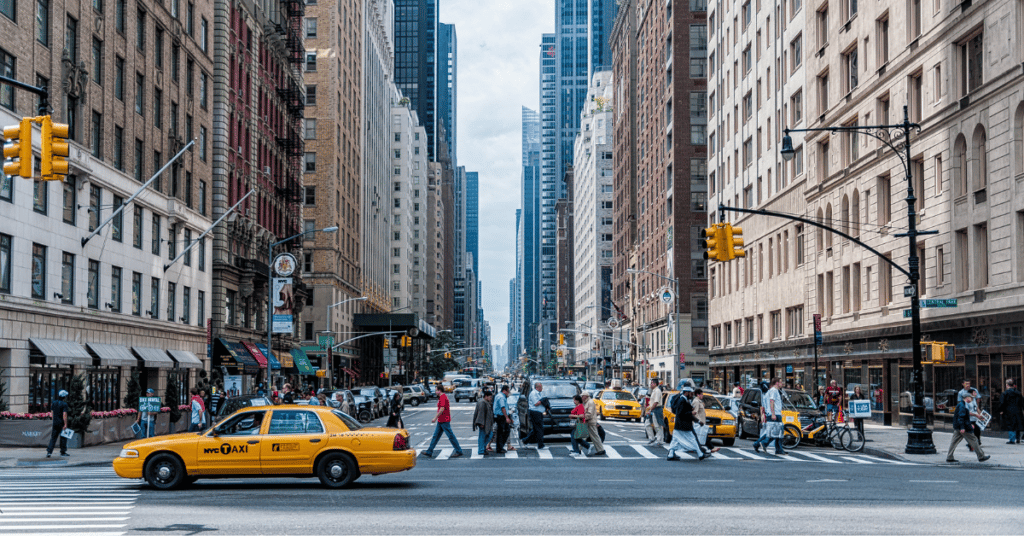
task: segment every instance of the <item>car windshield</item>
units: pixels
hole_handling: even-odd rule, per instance
[[[561,383],[553,383],[543,386],[542,396],[549,398],[572,398],[578,394],[579,394],[579,390],[575,384]]]
[[[375,397],[376,395],[376,390],[374,389],[360,389],[360,394],[364,396],[371,397]]]
[[[632,394],[624,391],[605,391],[600,398],[603,400],[617,400],[636,401]]]
[[[817,409],[812,399],[804,391],[790,390],[784,390],[788,402],[798,410],[813,410]]]
[[[350,431],[355,431],[361,429],[362,427],[358,421],[352,417],[340,411],[335,410],[335,411],[330,412],[335,416],[341,420]]]
[[[712,395],[704,394],[702,398],[704,404],[706,409],[724,410],[724,409],[717,399]]]

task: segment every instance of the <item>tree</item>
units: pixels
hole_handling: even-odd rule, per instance
[[[91,420],[91,409],[90,405],[85,397],[85,390],[86,380],[84,374],[79,374],[72,377],[68,390],[69,392],[67,403],[69,407],[68,414],[68,427],[80,434],[86,434]]]
[[[6,383],[3,378],[6,371],[6,369],[0,369],[0,411],[8,411],[8,405],[6,399]]]
[[[124,408],[137,410],[139,406],[139,399],[142,393],[141,386],[139,380],[139,375],[138,371],[134,371],[129,378],[127,382],[126,393],[123,399],[123,404]]]
[[[164,403],[169,409],[169,419],[171,423],[175,423],[179,421],[182,415],[180,407],[179,375],[172,373],[168,375],[168,384],[165,393],[165,398]]]

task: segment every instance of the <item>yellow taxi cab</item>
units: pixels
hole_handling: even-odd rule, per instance
[[[705,407],[706,424],[709,428],[707,439],[709,443],[713,439],[720,439],[725,447],[734,445],[738,432],[735,419],[732,414],[728,412],[714,396],[705,393],[701,396]],[[665,429],[666,441],[670,440],[672,431],[674,427],[674,420],[675,416],[671,408],[673,398],[680,391],[671,390],[663,392],[662,397],[663,414],[665,419]]]
[[[127,443],[113,463],[114,470],[121,478],[144,479],[156,489],[172,489],[201,478],[232,477],[318,477],[323,485],[333,488],[346,487],[363,474],[375,475],[409,470],[415,466],[416,452],[410,445],[408,432],[403,429],[362,427],[357,421],[338,410],[328,407],[287,405],[243,408],[205,432],[182,433],[139,440]]]
[[[630,392],[618,389],[609,389],[598,391],[594,397],[595,405],[599,416],[603,420],[610,418],[640,421],[642,417],[642,409],[640,404]]]

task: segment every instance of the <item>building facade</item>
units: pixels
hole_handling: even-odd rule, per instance
[[[39,181],[39,156],[23,164],[34,168],[33,179],[0,175],[0,367],[12,412],[47,412],[58,390],[68,388],[72,375],[84,374],[89,402],[95,410],[120,409],[128,378],[137,374],[142,388],[154,388],[162,398],[171,382],[181,394],[200,379],[199,372],[209,367],[206,351],[207,320],[217,303],[211,293],[215,262],[209,237],[199,238],[209,229],[214,208],[211,172],[215,155],[211,147],[213,123],[213,4],[209,2],[164,5],[114,2],[104,5],[74,2],[6,3],[0,11],[0,73],[26,83],[48,87],[53,121],[70,125],[69,175],[62,181]],[[0,125],[17,125],[23,117],[39,116],[38,97],[3,84],[0,88]],[[197,143],[160,174],[146,190],[141,187],[194,137]],[[33,125],[33,155],[39,154],[41,131]]]
[[[438,12],[437,0],[395,0],[394,34],[395,40],[394,66],[395,83],[404,96],[410,99],[413,110],[418,114],[421,125],[425,128],[428,134],[428,157],[432,160],[437,159],[436,145],[438,113],[437,106]]]
[[[437,55],[436,64],[437,118],[444,121],[448,135],[449,151],[449,158],[457,162],[457,84],[458,64],[456,27],[451,24],[438,23]]]
[[[980,4],[930,4],[809,6],[771,16],[804,23],[802,38],[787,34],[775,42],[790,51],[784,74],[803,63],[803,91],[783,92],[782,108],[776,105],[768,151],[777,154],[781,126],[800,128],[898,124],[907,116],[922,129],[911,132],[908,163],[903,137],[818,133],[793,133],[794,159],[771,167],[783,188],[776,206],[856,237],[902,268],[911,256],[905,239],[896,235],[907,228],[909,189],[912,185],[918,229],[939,231],[916,242],[920,266],[919,296],[957,307],[922,309],[923,338],[956,344],[955,359],[924,364],[925,404],[937,427],[948,427],[961,379],[971,380],[981,392],[981,407],[993,411],[1006,379],[1021,380],[1021,325],[1017,313],[1022,278],[1022,200],[1013,185],[1024,173],[1024,77],[1020,70],[1024,52],[1018,39],[1008,46],[1002,37],[1024,32],[1021,2],[999,1]],[[841,236],[794,222],[734,217],[734,222],[752,230],[745,261],[717,268],[712,305],[712,358],[717,382],[748,381],[774,375],[808,391],[830,378],[847,386],[862,385],[872,396],[876,418],[890,424],[910,421],[911,323],[899,312],[910,305],[901,288],[909,283],[893,265]],[[743,197],[741,190],[715,185],[720,199]],[[814,315],[821,315],[822,344],[814,346]],[[796,295],[778,292],[789,280],[804,291]]]
[[[426,155],[426,130],[419,125],[418,117],[396,93],[396,103],[392,105],[392,156],[391,235],[391,310],[407,310],[421,317],[426,317],[426,301],[427,223],[427,171],[429,167]]]

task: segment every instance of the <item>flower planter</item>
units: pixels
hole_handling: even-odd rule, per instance
[[[138,413],[133,410],[117,410],[109,412],[94,412],[88,429],[84,435],[76,433],[68,443],[69,448],[78,448],[130,440],[134,439],[133,425]],[[0,418],[0,447],[46,447],[49,442],[52,425],[51,415],[47,413],[27,415],[5,412]],[[187,431],[188,421],[184,413],[177,423],[169,423],[169,412],[165,411],[157,415],[155,434],[162,435]]]

